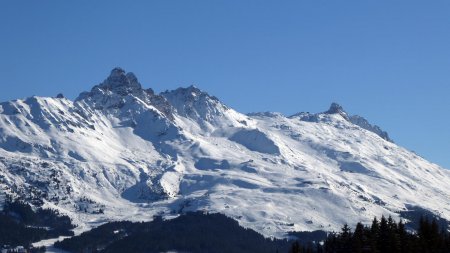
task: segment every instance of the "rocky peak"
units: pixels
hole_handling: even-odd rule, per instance
[[[213,100],[219,102],[218,98],[215,97],[210,95],[206,92],[201,90],[194,85],[191,85],[187,87],[181,87],[174,90],[166,91],[162,93],[161,94],[161,95],[166,96],[176,96],[180,98],[184,98],[188,100],[193,100],[208,99]]]
[[[220,102],[218,98],[214,97],[192,85],[184,88],[179,88],[174,90],[162,92],[160,95],[164,97],[176,110],[179,115],[185,117],[193,119],[197,121],[202,125],[203,125],[207,122],[211,123],[223,117],[225,113],[229,108]]]
[[[143,89],[136,76],[132,73],[117,67],[113,69],[108,77],[101,83],[95,86],[88,92],[82,92],[75,101],[82,101],[97,109],[110,109],[117,110],[127,106],[128,108],[145,108],[142,110],[147,110],[145,106],[143,107],[138,104],[143,103],[147,105],[151,105],[171,120],[173,119],[172,111],[172,107],[164,97],[156,94],[154,92],[151,88]],[[130,112],[129,110],[114,112],[126,114]]]
[[[121,76],[125,75],[126,71],[123,69],[119,67],[115,67],[115,68],[111,70],[110,78],[111,77],[117,76]]]
[[[330,106],[330,108],[324,113],[327,114],[338,114],[342,116],[344,118],[348,120],[348,115],[341,105],[340,105],[337,103],[333,102]]]
[[[383,131],[379,126],[370,124],[366,119],[360,116],[356,115],[350,115],[346,112],[342,106],[337,103],[332,103],[329,109],[322,113],[318,113],[314,114],[307,112],[303,112],[295,114],[288,118],[296,118],[302,121],[313,122],[320,122],[321,120],[320,116],[324,114],[337,114],[343,117],[347,121],[362,128],[372,132],[376,134],[385,140],[390,142],[394,142],[390,138],[387,132]]]
[[[90,92],[82,92],[76,100],[82,100],[90,97],[108,95],[106,96],[117,95],[121,97],[131,94],[138,94],[143,93],[143,89],[136,76],[132,72],[126,73],[122,68],[116,67],[111,72],[109,76],[101,83],[93,87]]]
[[[125,95],[133,91],[142,89],[141,85],[134,74],[130,72],[126,73],[123,69],[119,68],[114,68],[111,72],[110,76],[101,84],[100,83],[99,87],[105,90],[109,90],[117,93],[121,95]]]
[[[330,107],[326,113],[329,114],[338,114],[344,112],[345,114],[345,111],[342,106],[337,103],[333,102],[330,106]]]

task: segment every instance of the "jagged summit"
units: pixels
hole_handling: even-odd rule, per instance
[[[122,86],[132,86],[141,88],[141,86],[137,80],[136,76],[131,72],[126,73],[122,68],[116,67],[111,71],[110,75],[105,81],[102,86],[109,86],[113,87]]]
[[[330,105],[329,109],[321,113],[300,112],[294,114],[288,117],[291,118],[299,118],[304,119],[308,121],[316,121],[318,120],[318,116],[322,114],[337,114],[341,115],[346,119],[348,119],[348,115],[347,113],[341,105],[335,102],[334,102]]]
[[[177,96],[181,96],[189,100],[197,100],[202,98],[207,98],[219,102],[219,99],[216,97],[211,95],[195,86],[196,85],[191,85],[187,87],[180,87],[174,90],[170,91],[166,91],[162,93],[161,94],[161,95],[166,96],[170,96],[169,94],[173,95],[176,94]]]
[[[330,106],[329,110],[324,113],[333,114],[340,113],[345,112],[345,111],[341,105],[335,102],[333,102]]]
[[[90,91],[81,93],[75,101],[77,103],[82,103],[87,104],[92,108],[100,110],[111,110],[115,113],[134,119],[138,115],[145,111],[150,112],[156,115],[161,114],[169,120],[173,120],[173,108],[164,97],[156,94],[154,92],[151,88],[143,89],[142,86],[135,75],[131,72],[127,72],[121,68],[114,68],[106,79],[101,83],[93,87]]]
[[[112,69],[110,75],[110,77],[116,77],[125,76],[126,72],[125,70],[119,67],[116,67]]]
[[[114,68],[108,78],[102,83],[98,86],[106,90],[110,90],[111,91],[116,92],[121,95],[125,95],[133,91],[142,89],[141,85],[138,81],[137,77],[131,72],[126,73],[124,69],[118,68]]]
[[[185,88],[181,87],[171,91],[166,91],[159,94],[164,97],[176,110],[179,115],[193,119],[202,124],[205,122],[213,123],[218,118],[224,117],[229,109],[228,107],[219,101],[219,99],[214,96],[212,96],[193,85],[192,85]]]
[[[330,108],[325,112],[323,113],[328,114],[338,114],[340,115],[346,119],[348,119],[348,115],[347,113],[341,105],[335,102],[333,102],[330,106]]]
[[[126,73],[122,68],[115,67],[111,72],[109,76],[101,83],[93,87],[90,92],[84,92],[79,95],[76,101],[85,99],[88,97],[92,97],[96,95],[111,95],[116,94],[121,96],[125,96],[131,94],[141,93],[144,91],[136,76],[131,72]],[[154,93],[151,89],[146,92],[150,93]]]
[[[338,114],[348,121],[362,128],[377,134],[379,136],[384,139],[388,141],[393,142],[390,138],[387,132],[383,131],[379,126],[370,124],[365,118],[358,115],[349,115],[340,104],[333,102],[330,107],[328,111],[324,112],[326,114]]]
[[[340,104],[333,102],[328,110],[322,113],[314,113],[304,112],[296,113],[288,118],[296,118],[302,121],[315,122],[320,122],[328,120],[327,116],[324,120],[323,116],[330,115],[334,115],[336,114],[341,116],[345,120],[364,129],[372,132],[376,134],[385,140],[390,142],[394,142],[390,138],[387,132],[383,131],[379,126],[370,124],[366,119],[358,115],[349,115]]]

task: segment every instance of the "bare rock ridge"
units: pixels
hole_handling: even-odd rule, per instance
[[[336,103],[332,103],[329,110],[324,113],[331,114],[338,114],[350,122],[367,130],[377,134],[378,135],[382,138],[388,141],[393,142],[389,137],[388,133],[382,130],[379,126],[370,124],[366,119],[358,115],[353,115],[349,116],[342,106]]]
[[[344,110],[342,106],[334,102],[333,102],[330,107],[325,113],[328,114],[338,114],[342,116],[344,118],[348,120],[348,116],[346,111]]]
[[[379,126],[370,124],[366,119],[358,115],[350,115],[346,112],[342,106],[337,103],[333,102],[328,110],[322,113],[318,113],[314,114],[302,112],[293,115],[289,118],[297,118],[303,121],[314,122],[322,122],[327,120],[327,118],[324,118],[323,115],[340,115],[342,118],[351,123],[376,134],[382,138],[390,142],[394,142],[390,138],[387,132],[383,131]]]

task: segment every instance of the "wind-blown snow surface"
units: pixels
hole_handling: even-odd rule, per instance
[[[450,219],[450,172],[389,141],[385,132],[360,117],[349,116],[336,103],[327,112],[315,114],[301,113],[288,117],[275,113],[241,114],[223,104],[217,99],[192,86],[156,94],[150,89],[143,89],[135,76],[116,67],[105,81],[72,101],[59,96],[55,98],[34,97],[0,103],[0,201],[7,194],[23,198],[34,204],[58,209],[74,218],[80,229],[91,227],[110,220],[147,220],[157,213],[170,218],[182,212],[193,210],[220,212],[235,218],[243,225],[254,229],[268,236],[283,237],[288,231],[311,230],[336,230],[345,222],[367,221],[382,214],[398,217],[398,213],[413,205],[425,208],[446,219]]]

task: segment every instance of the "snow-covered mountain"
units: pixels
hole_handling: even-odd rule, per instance
[[[399,217],[402,212],[422,208],[450,221],[450,172],[393,143],[386,132],[359,116],[348,115],[341,106],[333,103],[329,110],[318,114],[300,113],[287,117],[278,113],[257,113],[244,115],[226,106],[216,98],[192,86],[156,94],[150,89],[144,89],[133,74],[116,67],[106,80],[72,101],[60,95],[54,98],[35,97],[0,103],[0,200],[9,195],[22,198],[33,204],[57,209],[71,216],[81,228],[86,228],[111,220],[147,220],[158,214],[171,217],[186,211],[201,210],[223,213],[238,220],[243,225],[254,229],[266,235],[281,237],[290,231],[311,230],[337,230],[345,222],[367,221],[382,214]]]

